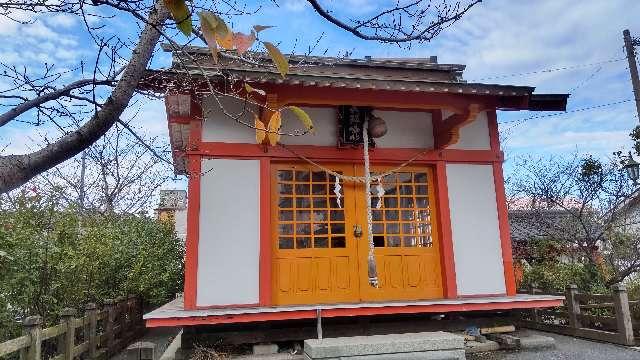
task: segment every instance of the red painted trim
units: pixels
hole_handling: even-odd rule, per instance
[[[432,125],[433,143],[435,148],[437,143],[443,143],[443,139],[438,138],[443,135],[442,129],[444,124],[443,123],[443,109],[436,109],[431,111],[432,121]]]
[[[494,151],[500,151],[499,133],[498,128],[496,111],[494,110],[487,111],[488,127],[489,131],[490,149]]]
[[[322,310],[322,317],[364,316],[421,313],[438,313],[455,312],[523,309],[551,307],[560,306],[564,300],[543,300],[500,302],[457,304],[445,304],[415,305],[392,307],[370,307],[326,309]],[[150,327],[206,325],[255,322],[315,318],[317,314],[315,309],[311,310],[288,311],[265,313],[259,313],[213,316],[199,316],[179,318],[147,319],[146,326]]]
[[[513,297],[516,293],[516,288],[512,254],[512,246],[510,236],[510,230],[508,220],[508,214],[502,168],[502,163],[493,163],[493,173],[496,197],[497,210],[499,227],[500,238],[502,253],[504,272],[506,294]]]
[[[446,166],[444,161],[439,161],[436,163],[435,176],[435,181],[438,212],[437,224],[439,231],[439,236],[441,247],[441,260],[444,283],[444,290],[445,298],[453,299],[457,297],[457,290],[454,255],[452,236],[448,191],[446,171]]]
[[[200,151],[190,153],[225,158],[262,158],[267,157],[272,159],[293,160],[300,160],[297,156],[280,147],[268,147],[266,153],[263,146],[255,144],[240,143],[204,142],[200,145]],[[432,163],[442,160],[449,162],[474,163],[480,163],[489,164],[503,161],[502,153],[490,150],[472,150],[446,149],[444,150],[433,150],[428,152],[416,159],[415,163]],[[305,157],[316,160],[339,161],[349,162],[356,161],[361,161],[362,155],[361,149],[341,149],[331,146],[289,145],[288,148]],[[370,157],[372,162],[387,162],[396,164],[400,161],[408,160],[424,149],[376,148],[371,151]]]
[[[260,239],[259,282],[259,301],[261,306],[270,306],[272,302],[271,265],[272,258],[271,251],[271,176],[270,161],[267,157],[260,160]]]
[[[458,142],[460,137],[460,129],[469,123],[474,121],[482,108],[479,104],[470,104],[468,108],[461,112],[456,112],[444,121],[439,121],[437,127],[434,127],[434,146],[438,149],[443,149]]]
[[[204,143],[201,142],[202,136],[202,122],[193,120],[190,125],[189,140],[187,150],[188,155],[192,151],[197,151],[201,149]]]
[[[438,109],[447,109],[457,113],[466,110],[472,104],[480,104],[482,108],[496,108],[500,105],[498,97],[489,97],[484,95],[441,93],[411,92],[380,89],[360,89],[356,91],[349,88],[325,88],[321,87],[262,84],[260,88],[271,94],[277,94],[280,105],[296,105],[300,104],[315,105],[335,105],[371,106],[378,108],[423,110]]]
[[[199,234],[200,196],[201,170],[201,157],[197,155],[190,155],[188,158],[188,170],[190,175],[188,182],[187,227],[185,261],[184,303],[186,309],[196,309],[197,285],[198,252]]]
[[[185,257],[184,305],[186,309],[195,309],[197,301],[197,279],[198,257],[200,204],[201,174],[202,156],[195,154],[187,154],[187,170],[189,175],[188,186],[187,231]],[[191,108],[191,116],[190,129],[187,150],[199,150],[202,142],[202,109],[200,105],[192,101]]]
[[[190,124],[192,117],[190,116],[170,115],[168,117],[168,121],[169,123],[186,124]]]

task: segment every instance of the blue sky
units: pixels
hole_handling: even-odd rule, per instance
[[[228,19],[234,30],[247,32],[253,24],[277,25],[261,34],[264,39],[279,43],[283,52],[303,52],[323,34],[315,53],[332,55],[353,51],[353,57],[426,57],[436,54],[440,63],[460,63],[468,65],[464,77],[468,81],[536,86],[538,93],[564,93],[573,89],[568,108],[572,110],[633,98],[626,61],[615,61],[597,66],[581,65],[624,58],[622,30],[627,28],[640,37],[640,1],[562,0],[527,1],[489,0],[472,9],[461,21],[445,31],[431,43],[416,44],[409,50],[397,46],[360,40],[323,20],[303,0],[283,0],[277,9],[271,1],[259,2],[263,7],[259,14]],[[498,114],[504,150],[507,156],[506,172],[510,171],[510,159],[523,155],[591,153],[599,157],[609,156],[615,150],[629,148],[628,132],[638,123],[633,102],[626,103],[594,110],[520,121],[541,113],[503,112]],[[29,25],[19,25],[0,19],[0,58],[4,62],[36,67],[44,61],[66,68],[74,67],[78,59],[91,53],[87,39],[82,37],[78,20],[67,16],[24,17],[35,21]],[[37,147],[46,135],[52,137],[49,125],[36,128],[13,122],[0,130],[0,147],[7,153],[21,153]],[[151,136],[167,137],[165,108],[159,101],[143,101],[128,111],[128,116],[141,109],[134,125]],[[344,17],[359,17],[374,13],[381,2],[361,0],[326,1]],[[134,35],[138,28],[130,18],[111,19],[108,31]],[[162,54],[154,60],[154,67],[169,66],[168,54]],[[579,66],[572,70],[544,72],[540,70]],[[503,77],[507,75],[535,72],[535,74]],[[187,40],[180,35],[176,35],[178,41]],[[183,186],[180,182],[170,186]],[[0,83],[0,88],[8,85]]]

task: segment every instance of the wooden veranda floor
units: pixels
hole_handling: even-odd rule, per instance
[[[552,307],[561,305],[564,298],[559,296],[543,295],[529,295],[519,294],[515,296],[497,296],[401,302],[385,302],[334,304],[300,305],[296,306],[250,307],[233,307],[185,310],[182,298],[178,298],[143,316],[147,327],[200,325],[240,323],[253,322],[317,318],[319,310],[322,317],[360,316],[423,313],[436,313],[503,310]]]

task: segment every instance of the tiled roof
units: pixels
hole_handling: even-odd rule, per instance
[[[511,240],[515,242],[524,242],[544,238],[546,234],[545,230],[552,230],[548,227],[558,226],[567,220],[570,215],[565,210],[510,210],[508,214],[510,228]]]
[[[232,55],[219,58],[219,66],[213,63],[209,49],[202,47],[185,47],[179,51],[173,51],[173,63],[169,69],[151,71],[145,80],[147,86],[153,87],[154,77],[156,82],[155,87],[161,88],[162,75],[168,76],[188,73],[192,79],[204,76],[208,78],[223,77],[227,80],[247,81],[254,83],[263,83],[345,88],[465,94],[511,97],[531,96],[535,87],[492,84],[470,83],[463,80],[462,75],[465,65],[457,64],[438,64],[434,58],[388,58],[382,59],[372,58],[360,59],[308,56],[289,56],[290,69],[285,79],[281,76],[267,55],[260,53],[250,53],[244,61]],[[164,45],[164,50],[171,51],[171,46]]]
[[[138,86],[142,89],[165,93],[173,89],[180,90],[186,87],[194,89],[207,89],[211,80],[225,86],[235,83],[241,83],[299,86],[321,88],[342,88],[358,90],[383,90],[419,93],[461,94],[494,98],[497,109],[545,111],[562,111],[566,109],[567,94],[533,94],[535,87],[495,84],[473,83],[466,82],[461,75],[466,65],[456,64],[439,64],[435,57],[425,58],[368,58],[362,59],[289,55],[289,71],[286,77],[281,76],[268,55],[250,51],[241,59],[233,52],[226,52],[218,58],[219,64],[214,64],[209,48],[203,47],[186,46],[174,51],[171,46],[163,44],[164,51],[172,51],[173,61],[170,68],[149,70]]]

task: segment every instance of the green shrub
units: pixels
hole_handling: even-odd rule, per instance
[[[19,329],[16,321],[28,315],[40,315],[49,323],[57,320],[57,315],[63,307],[81,308],[88,302],[101,303],[104,299],[131,294],[140,295],[149,306],[159,305],[169,300],[182,288],[184,251],[182,241],[177,238],[171,225],[148,217],[123,214],[80,213],[74,208],[60,208],[55,198],[36,196],[20,196],[12,210],[0,210],[0,340],[16,334]]]
[[[522,288],[529,288],[533,283],[538,288],[546,292],[562,292],[568,284],[572,284],[577,285],[580,290],[592,293],[606,293],[608,291],[604,285],[601,274],[595,269],[590,269],[588,265],[580,263],[565,263],[559,262],[548,262],[538,263],[525,268],[522,283]]]

